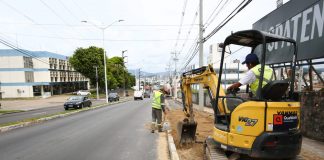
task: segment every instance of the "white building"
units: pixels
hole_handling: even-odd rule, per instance
[[[24,51],[20,52],[15,50],[8,50],[0,50],[0,98],[14,98],[25,97],[44,96],[48,96],[56,94],[60,94],[70,92],[81,89],[87,89],[89,80],[76,71],[74,71],[68,61],[68,57],[66,56],[44,51]]]
[[[239,61],[240,60],[229,58],[225,58],[224,61],[223,65],[222,80],[222,84],[225,86],[227,86],[234,83],[238,81],[243,72],[246,71],[246,67],[240,63],[243,63]],[[222,48],[220,48],[218,43],[216,44],[210,45],[209,52],[209,54],[207,58],[207,63],[212,65],[218,75],[219,71],[220,63],[221,60]],[[225,57],[229,56],[229,54],[227,53],[225,53]]]

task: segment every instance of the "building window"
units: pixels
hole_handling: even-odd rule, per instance
[[[27,71],[25,73],[25,81],[28,82],[34,82],[34,76],[33,72]]]
[[[33,62],[31,57],[27,57],[23,56],[24,66],[24,68],[33,68]]]

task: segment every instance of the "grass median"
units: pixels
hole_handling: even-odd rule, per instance
[[[13,113],[24,112],[24,110],[1,110],[0,108],[0,115],[3,114],[8,114]]]

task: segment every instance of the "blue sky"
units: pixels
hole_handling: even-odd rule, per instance
[[[190,48],[194,44],[198,31],[198,19],[195,14],[198,6],[198,0],[89,0],[2,0],[0,3],[0,38],[19,46],[20,48],[37,51],[48,51],[70,56],[77,47],[87,47],[93,45],[102,47],[102,32],[91,24],[81,23],[82,20],[86,20],[98,26],[110,24],[115,21],[121,19],[126,20],[109,27],[105,32],[105,47],[109,57],[114,56],[120,56],[122,50],[129,50],[125,53],[128,57],[127,64],[128,68],[133,69],[142,68],[142,70],[149,72],[158,72],[165,71],[166,65],[170,62],[171,52],[181,52],[179,56],[180,67]],[[223,41],[232,31],[237,31],[251,28],[253,23],[267,14],[276,8],[276,0],[254,0],[240,13],[221,30],[205,43],[204,52],[206,58],[208,51],[209,45]],[[228,2],[210,24],[206,27],[205,36],[235,7],[242,1],[225,0],[223,2]],[[204,23],[208,22],[212,19],[211,14],[221,0],[204,0]],[[232,59],[244,57],[246,53],[239,53]],[[191,62],[197,64],[197,57]],[[1,44],[0,48],[8,48]],[[179,27],[182,19],[182,28]]]

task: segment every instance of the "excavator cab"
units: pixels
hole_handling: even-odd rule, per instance
[[[300,153],[302,140],[300,129],[300,103],[294,91],[295,73],[297,58],[297,48],[295,40],[288,38],[271,34],[256,30],[246,30],[234,33],[227,37],[222,46],[222,52],[218,76],[211,65],[206,66],[183,73],[181,77],[181,86],[183,105],[183,110],[186,117],[183,121],[179,122],[178,129],[178,134],[180,138],[180,143],[194,142],[197,126],[194,116],[192,101],[192,91],[191,85],[196,84],[202,85],[207,91],[210,98],[212,107],[214,111],[214,121],[213,134],[206,138],[204,145],[205,159],[227,159],[227,156],[233,155],[244,156],[261,159],[288,159],[293,158]],[[250,48],[253,53],[258,53],[259,60],[261,65],[260,69],[259,84],[255,95],[247,98],[242,97],[234,91],[226,93],[221,84],[225,82],[222,78],[224,64],[225,48],[230,45],[236,45]],[[274,75],[275,79],[269,82],[265,85],[263,83],[265,65],[269,65],[272,68],[289,67],[292,71],[289,79],[280,79]],[[274,49],[274,46],[280,46],[284,48],[279,53],[273,50],[269,52],[269,48]],[[246,92],[249,91],[247,86]]]
[[[268,159],[288,159],[296,157],[300,153],[302,138],[300,128],[300,104],[294,90],[295,74],[297,58],[297,46],[295,40],[288,38],[256,30],[246,30],[234,33],[227,37],[222,46],[222,52],[220,66],[218,75],[219,79],[216,85],[216,95],[211,95],[213,110],[214,108],[215,125],[212,136],[208,137],[205,142],[205,156],[209,159],[215,159],[216,155],[222,152],[228,155],[235,154],[248,156],[253,158]],[[234,94],[225,95],[221,85],[224,63],[225,48],[230,45],[237,45],[251,48],[251,52],[257,53],[261,65],[258,89],[255,96],[247,98],[243,98]],[[293,71],[288,79],[278,79],[273,71],[275,79],[263,86],[265,64],[273,68],[288,67]],[[283,52],[269,51],[269,48],[277,45],[284,47]],[[286,61],[281,61],[284,56]]]

